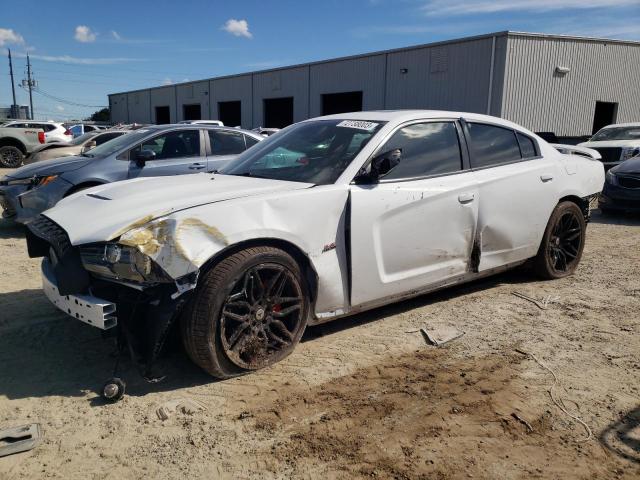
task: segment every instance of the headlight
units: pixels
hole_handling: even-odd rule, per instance
[[[616,174],[614,173],[610,170],[607,170],[605,178],[606,182],[610,184],[611,185],[618,185],[618,180]]]
[[[114,243],[102,243],[79,247],[83,265],[86,270],[102,277],[115,280],[121,280],[144,284],[167,283],[173,281],[152,259],[135,248]]]
[[[7,178],[3,179],[3,184],[8,186],[21,185],[25,185],[35,187],[43,186],[51,182],[56,179],[59,175],[50,175],[46,176],[35,176],[27,178],[21,179],[13,179]]]
[[[628,147],[622,149],[621,157],[621,161],[624,161],[630,158],[640,155],[640,147]]]

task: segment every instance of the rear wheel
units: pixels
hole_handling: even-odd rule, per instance
[[[299,265],[288,253],[272,247],[254,247],[236,253],[226,258],[209,271],[195,293],[190,306],[186,310],[182,319],[182,336],[187,352],[193,361],[213,376],[220,378],[226,378],[262,368],[276,363],[291,353],[299,341],[305,329],[309,308],[307,289]]]
[[[22,151],[18,148],[14,146],[0,146],[0,165],[5,168],[15,168],[19,167],[22,163],[24,159],[24,155]]]
[[[542,277],[546,279],[554,279],[566,277],[574,273],[580,261],[583,251],[585,241],[586,225],[583,213],[575,203],[566,201],[561,203],[556,207],[549,220],[538,253],[533,262],[534,270]]]

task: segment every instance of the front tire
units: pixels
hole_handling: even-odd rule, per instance
[[[214,377],[228,378],[272,365],[289,355],[298,343],[305,329],[309,310],[309,296],[302,272],[296,261],[286,252],[276,248],[263,246],[245,249],[229,256],[208,271],[181,319],[183,341],[188,354],[194,362]]]
[[[22,151],[18,148],[14,146],[6,146],[0,147],[0,165],[4,168],[18,168],[22,163],[24,159],[24,155]]]
[[[586,223],[583,213],[579,207],[573,202],[566,201],[557,205],[552,214],[547,225],[538,253],[533,261],[534,270],[539,276],[545,279],[557,279],[572,275],[575,271],[581,259],[585,243]]]

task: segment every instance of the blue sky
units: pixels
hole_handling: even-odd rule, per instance
[[[36,117],[64,119],[87,115],[96,110],[93,106],[106,105],[108,93],[254,70],[504,30],[511,30],[640,40],[640,0],[373,0],[273,1],[158,0],[146,2],[128,0],[43,2],[24,0],[0,0],[0,106],[7,106],[12,102],[5,49],[12,48],[17,84],[26,75],[26,52],[31,55],[34,74],[41,92],[33,94]],[[28,104],[28,93],[17,87],[18,104]]]

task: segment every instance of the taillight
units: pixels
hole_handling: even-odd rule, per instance
[[[64,135],[73,135],[71,131],[67,129],[66,129],[64,133]]]
[[[39,143],[44,144],[45,142],[45,135],[43,131],[39,131],[41,132],[38,132],[38,139]]]

